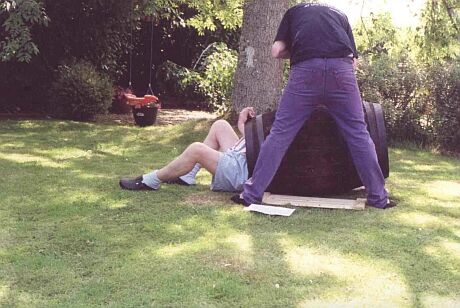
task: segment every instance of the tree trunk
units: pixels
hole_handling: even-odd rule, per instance
[[[244,6],[243,24],[239,47],[238,65],[235,73],[234,82],[234,88],[232,94],[232,100],[234,111],[238,112],[244,107],[251,106],[255,107],[258,113],[276,109],[278,104],[283,84],[283,71],[284,61],[271,58],[271,47],[277,31],[281,19],[285,12],[289,7],[290,0],[246,0]]]

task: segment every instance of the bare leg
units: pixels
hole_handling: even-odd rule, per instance
[[[214,122],[211,127],[208,134],[203,143],[214,150],[223,151],[223,152],[227,150],[231,147],[238,141],[238,137],[234,130],[228,122],[224,120],[219,120]]]
[[[234,144],[235,144],[238,138],[234,131],[228,122],[224,120],[219,120],[213,123],[203,143],[205,145],[214,150],[225,151]],[[197,162],[191,170],[187,173],[175,179],[170,180],[166,180],[167,183],[171,183],[185,185],[193,185],[196,183],[195,178],[201,167],[201,165]]]
[[[170,163],[157,171],[158,178],[162,181],[167,181],[175,179],[190,172],[197,163],[206,169],[212,174],[214,174],[216,169],[218,160],[221,155],[219,151],[226,151],[238,141],[238,137],[229,123],[224,120],[219,120],[213,123],[203,143],[196,142],[187,147],[185,151]]]
[[[219,151],[215,150],[203,143],[195,142],[188,147],[185,151],[174,160],[164,167],[158,170],[157,173],[158,178],[162,181],[166,181],[174,179],[187,173],[192,170],[196,163],[198,163],[203,167],[213,174],[215,173],[218,161],[221,154]]]
[[[190,185],[194,184],[194,178],[196,174],[201,166],[208,170],[211,174],[215,174],[218,162],[221,154],[219,151],[226,151],[238,141],[238,137],[228,122],[224,120],[217,120],[211,127],[203,143],[196,142],[192,144],[179,156],[163,168],[154,171],[144,175],[140,178],[132,179],[120,179],[120,186],[125,189],[138,190],[143,187],[149,187],[157,190],[162,182],[174,181],[179,178],[184,182]]]

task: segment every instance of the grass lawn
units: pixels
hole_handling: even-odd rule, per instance
[[[0,306],[72,307],[105,306],[133,307],[146,306],[192,307],[214,306],[241,307],[345,306],[358,307],[392,306],[441,307],[460,307],[460,160],[412,149],[394,148],[390,150],[391,170],[388,187],[399,206],[388,210],[367,209],[363,211],[299,209],[290,218],[270,217],[248,213],[229,201],[230,194],[209,192],[210,176],[204,171],[200,171],[196,188],[166,185],[156,192],[131,192],[118,189],[119,176],[138,175],[164,163],[182,151],[188,143],[203,138],[210,123],[205,121],[192,121],[179,125],[142,128],[127,126],[37,120],[33,121],[0,121]]]

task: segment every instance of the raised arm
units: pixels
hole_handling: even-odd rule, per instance
[[[238,129],[243,136],[244,138],[244,125],[249,119],[253,118],[256,114],[255,109],[252,107],[247,107],[243,109],[242,109],[240,113],[239,114],[237,126],[238,126]]]

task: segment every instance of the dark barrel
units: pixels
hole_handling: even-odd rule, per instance
[[[318,108],[300,130],[284,157],[278,170],[267,191],[277,194],[304,196],[318,196],[343,193],[362,185],[353,163],[347,147],[334,121],[325,108]],[[373,103],[363,102],[363,107],[368,130],[374,142],[380,166],[386,179],[389,175],[389,162],[383,111],[381,105]],[[246,152],[249,173],[251,176],[263,141],[269,133],[275,117],[275,112],[268,112],[249,121],[245,124]]]

